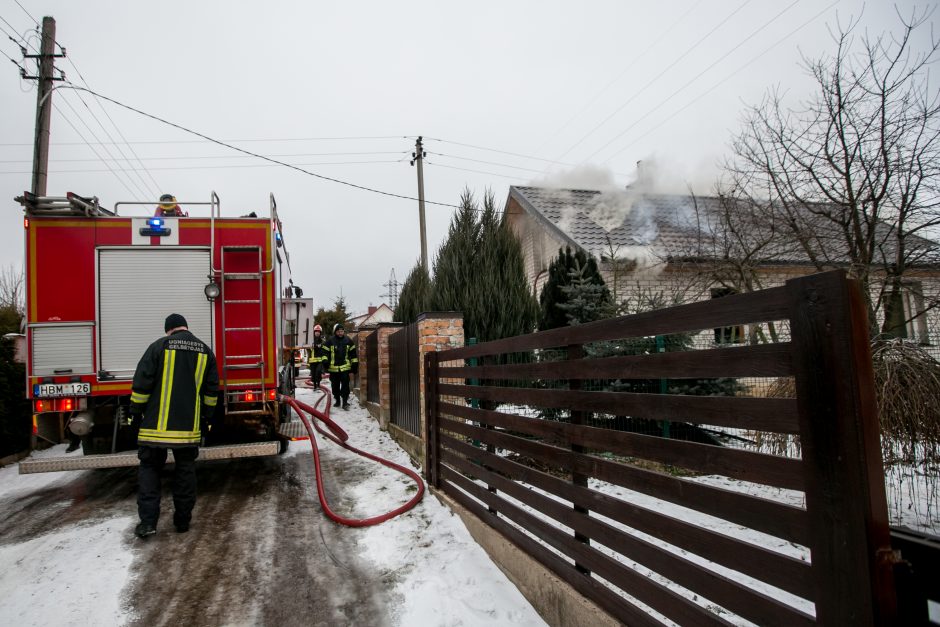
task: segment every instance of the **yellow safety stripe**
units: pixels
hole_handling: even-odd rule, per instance
[[[198,431],[200,423],[201,404],[198,393],[202,386],[202,381],[207,364],[207,355],[204,353],[200,353],[197,358],[197,362],[195,372],[195,390],[197,391],[194,410],[194,431]]]
[[[151,394],[143,394],[136,392],[132,391],[131,398],[131,402],[135,403],[144,404],[148,402],[150,398]]]
[[[157,423],[159,431],[166,431],[170,404],[170,398],[172,389],[173,373],[175,365],[176,350],[167,350],[164,354],[164,359],[163,374],[161,390],[161,404],[159,410]]]
[[[199,431],[164,431],[149,429],[140,429],[138,439],[138,441],[152,441],[162,443],[178,443],[182,444],[197,443],[200,441],[201,435]]]
[[[203,404],[210,407],[215,407],[218,401],[217,397],[213,396],[203,395]]]

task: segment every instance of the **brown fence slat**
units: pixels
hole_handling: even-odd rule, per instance
[[[496,515],[491,513],[470,496],[443,481],[441,487],[443,492],[488,525],[496,530],[530,556],[539,562],[586,597],[592,600],[604,610],[624,624],[639,627],[660,627],[664,624],[650,615],[646,610],[639,608],[594,578],[586,577],[575,571],[573,565],[556,554],[537,541]]]
[[[717,299],[699,302],[623,317],[570,326],[448,350],[441,353],[441,362],[504,353],[521,352],[614,339],[671,334],[752,323],[787,319],[789,315],[789,303],[784,286],[755,292],[732,295]]]
[[[380,382],[379,375],[378,352],[378,331],[374,331],[365,339],[366,351],[366,359],[367,401],[373,403],[379,403],[379,388]]]
[[[684,468],[705,474],[719,474],[740,480],[793,490],[803,490],[802,468],[799,460],[741,450],[592,427],[567,425],[570,442],[603,452],[639,458]],[[471,426],[451,420],[442,420],[441,427],[514,451],[514,443],[530,443],[524,439]],[[474,413],[476,420],[489,425],[524,432],[542,427],[543,420],[492,412],[491,414]],[[450,414],[458,406],[441,403],[438,409],[443,414]],[[552,446],[552,453],[562,449]],[[551,445],[531,443],[539,446]]]
[[[533,458],[549,466],[567,470],[576,469],[598,479],[667,501],[784,539],[801,544],[807,544],[809,537],[806,514],[802,509],[737,492],[680,479],[669,475],[591,456],[577,455],[565,450],[533,443],[517,438],[513,444],[520,453]],[[497,436],[502,435],[495,432],[489,432]]]
[[[790,347],[788,343],[778,343],[703,350],[692,350],[650,354],[501,365],[490,365],[441,368],[441,377],[516,380],[539,379],[651,379],[658,378],[681,379],[732,377],[783,377],[792,375]]]
[[[494,494],[444,465],[441,470],[442,478],[487,505],[498,509],[499,513],[564,554],[587,566],[602,579],[638,598],[642,598],[644,603],[665,616],[681,624],[710,625],[729,625],[731,624],[679,594],[590,547],[581,543],[557,528]],[[577,572],[574,576],[584,576]]]
[[[421,415],[419,380],[417,322],[404,327],[389,335],[390,386],[391,390],[390,418],[392,423],[415,435],[420,435]]]
[[[892,624],[897,611],[890,560],[884,559],[891,549],[880,442],[880,435],[869,342],[867,312],[861,288],[853,281],[847,281],[843,270],[789,280],[786,286],[791,294],[791,329],[795,354],[794,362],[801,426],[801,441],[807,476],[806,501],[814,536],[811,544],[815,583],[821,591],[816,613],[822,624]]]
[[[487,400],[546,408],[568,408],[617,415],[623,415],[658,420],[678,421],[759,431],[794,434],[799,432],[796,400],[787,398],[720,397],[619,392],[574,392],[567,390],[547,390],[527,388],[441,384],[440,395]]]
[[[755,591],[716,572],[621,530],[613,526],[537,493],[491,471],[482,466],[477,466],[463,458],[451,453],[443,454],[442,460],[465,475],[471,475],[494,486],[503,493],[633,561],[747,619],[762,625],[774,625],[787,626],[813,623],[812,618],[799,611],[764,594]],[[496,510],[502,510],[505,506],[497,506]]]
[[[480,449],[442,434],[441,443],[465,458],[492,468],[510,479],[524,483],[582,505],[589,510],[636,529],[726,567],[740,572],[801,597],[812,600],[814,594],[809,563],[777,553],[671,517],[597,491],[576,486],[545,473],[497,455],[490,455]],[[452,459],[452,455],[444,453],[443,460]]]

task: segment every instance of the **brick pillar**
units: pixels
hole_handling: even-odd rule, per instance
[[[361,405],[365,407],[368,396],[368,358],[366,348],[366,339],[376,331],[376,325],[366,325],[359,329],[357,335],[357,354],[359,363],[358,388],[358,398]]]
[[[382,429],[386,429],[390,420],[391,406],[390,358],[389,349],[389,336],[401,328],[402,323],[378,323],[375,328],[378,335],[377,346],[378,363],[379,399],[378,404],[372,403],[365,403],[370,412],[379,422]]]
[[[422,443],[425,437],[427,417],[424,412],[426,395],[424,376],[424,357],[427,352],[440,351],[464,346],[463,314],[459,312],[427,312],[419,315],[417,322],[418,326],[419,360],[419,390],[421,413],[421,435]],[[421,455],[423,459],[423,446]]]

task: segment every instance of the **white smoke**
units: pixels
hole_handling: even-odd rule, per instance
[[[608,234],[628,223],[630,234],[640,245],[614,247],[617,258],[635,261],[640,269],[651,269],[661,266],[661,256],[652,248],[659,231],[649,204],[643,200],[645,196],[666,194],[678,196],[674,215],[665,216],[677,225],[695,224],[696,218],[692,195],[709,194],[714,185],[714,175],[702,164],[695,168],[696,176],[689,176],[688,169],[652,156],[639,162],[635,179],[627,186],[618,185],[611,170],[602,166],[588,165],[578,166],[569,170],[554,172],[540,179],[531,182],[530,186],[554,190],[549,197],[561,207],[558,226],[565,232],[572,232],[578,221],[586,218],[598,225]],[[600,192],[587,199],[577,191],[588,190]],[[596,256],[609,252],[606,247],[589,251]]]

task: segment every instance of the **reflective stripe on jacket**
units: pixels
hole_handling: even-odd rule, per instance
[[[219,379],[215,357],[209,347],[186,329],[156,340],[148,347],[138,365],[133,378],[131,403],[144,411],[137,443],[165,447],[198,445],[201,438],[202,405],[213,410],[217,403]]]
[[[340,338],[334,335],[323,343],[322,348],[323,362],[328,372],[349,372],[352,368],[352,364],[358,364],[356,345],[347,337]]]
[[[314,343],[310,350],[308,360],[308,364],[312,365],[315,363],[325,363],[327,359],[327,356],[323,350],[323,343],[322,338],[314,339]]]

